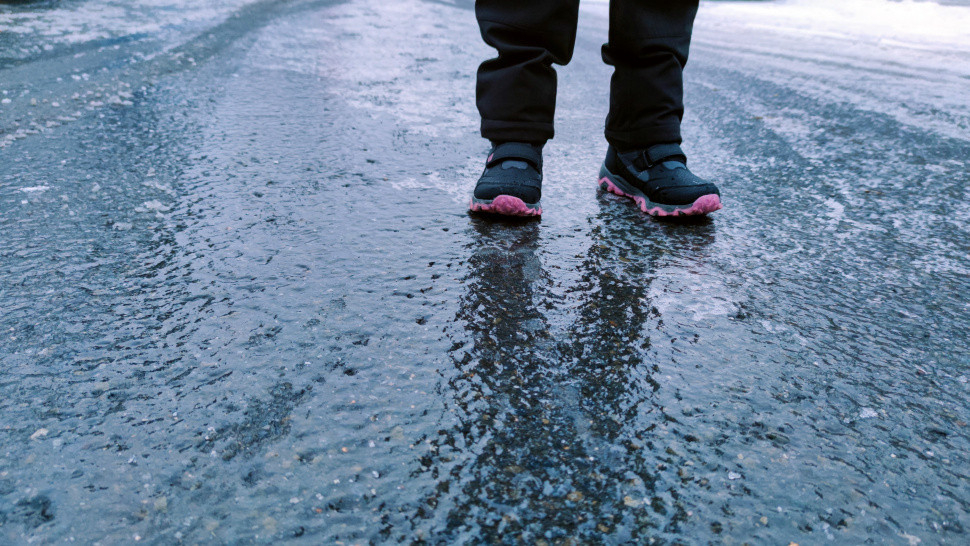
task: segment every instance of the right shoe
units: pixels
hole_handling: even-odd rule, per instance
[[[542,146],[523,142],[506,142],[495,145],[487,159],[484,171],[477,183],[469,207],[470,211],[522,217],[539,217],[542,212],[540,204],[542,176]]]
[[[687,167],[687,158],[678,143],[656,145],[646,149],[620,153],[611,145],[608,149],[606,158],[601,169],[598,184],[602,189],[623,197],[633,199],[642,211],[652,216],[685,216],[704,215],[721,209],[720,193],[716,185],[693,174]]]

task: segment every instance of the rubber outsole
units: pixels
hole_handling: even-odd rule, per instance
[[[469,205],[469,211],[497,214],[506,216],[525,217],[536,217],[541,215],[542,211],[539,203],[531,204],[527,204],[520,198],[508,195],[500,195],[491,200],[478,199],[473,197]]]
[[[651,216],[662,217],[690,216],[705,215],[724,208],[718,194],[709,194],[698,197],[693,203],[681,205],[669,205],[656,203],[651,201],[637,189],[631,187],[610,173],[604,165],[601,170],[598,184],[601,189],[622,197],[632,199],[643,212]]]

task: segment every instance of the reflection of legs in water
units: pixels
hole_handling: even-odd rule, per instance
[[[447,538],[471,537],[480,542],[511,536],[532,542],[550,532],[553,539],[571,537],[576,539],[622,541],[658,535],[684,517],[676,501],[675,478],[656,468],[672,458],[650,434],[666,417],[653,400],[655,367],[645,361],[649,348],[647,333],[660,319],[646,300],[659,249],[645,245],[641,224],[609,207],[594,222],[592,245],[581,266],[581,279],[573,293],[579,296],[578,314],[564,344],[552,339],[549,311],[561,302],[537,254],[540,224],[509,226],[474,220],[477,233],[469,261],[467,287],[450,336],[455,340],[452,357],[457,370],[453,380],[455,426],[445,428],[429,441],[435,456],[421,462],[427,472],[436,472],[440,487],[425,502],[437,507],[436,514],[448,513],[447,519],[433,523],[434,531]],[[687,231],[681,226],[684,247],[695,247],[711,237],[709,223]]]
[[[494,541],[503,536],[522,536],[531,542],[543,536],[530,529],[575,527],[577,515],[550,509],[549,502],[560,502],[569,491],[543,492],[547,484],[563,483],[563,463],[573,455],[563,448],[562,421],[554,415],[556,405],[550,394],[559,365],[551,342],[543,301],[548,301],[548,278],[536,253],[540,227],[538,223],[510,226],[475,220],[477,236],[471,252],[467,290],[456,318],[457,327],[451,334],[455,342],[452,356],[458,373],[450,383],[455,395],[454,409],[459,425],[442,431],[431,443],[440,455],[457,458],[446,475],[441,475],[438,490],[427,502],[451,513],[435,532],[456,540],[466,532],[477,541]],[[443,461],[429,461],[429,468]]]
[[[663,237],[649,238],[640,222],[606,207],[593,222],[592,243],[580,267],[581,279],[574,291],[580,301],[578,314],[569,333],[570,345],[564,351],[570,364],[567,375],[580,411],[577,420],[588,424],[586,452],[597,458],[603,467],[624,470],[623,476],[615,475],[620,493],[603,502],[614,502],[611,509],[624,516],[622,525],[640,540],[674,531],[686,515],[686,509],[680,499],[679,457],[659,433],[673,417],[666,414],[654,393],[663,387],[655,377],[659,368],[650,358],[651,332],[662,327],[662,317],[650,300],[650,284],[658,275],[658,260],[675,252],[690,252],[692,256],[701,248],[713,241],[713,223],[702,221],[692,226],[673,226]],[[649,226],[652,232],[664,228],[663,223]]]

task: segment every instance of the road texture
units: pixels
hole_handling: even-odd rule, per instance
[[[970,540],[970,302],[970,47],[945,32],[897,37],[838,29],[766,3],[704,3],[687,74],[686,146],[693,169],[721,185],[726,209],[695,223],[657,221],[596,188],[610,73],[597,54],[606,36],[605,3],[584,3],[576,60],[561,71],[557,138],[547,146],[542,222],[507,223],[466,215],[465,204],[488,147],[477,135],[474,69],[488,55],[468,6],[421,0],[276,0],[207,2],[80,0],[0,7],[0,458],[0,543],[327,543],[962,544]],[[910,2],[885,4],[943,21],[960,21],[970,8]]]

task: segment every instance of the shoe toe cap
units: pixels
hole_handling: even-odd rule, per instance
[[[697,199],[705,195],[721,195],[716,185],[697,176],[685,169],[678,169],[667,173],[668,179],[663,181],[656,190],[657,199],[663,203],[679,205],[692,203]]]
[[[481,178],[475,188],[474,193],[475,198],[488,200],[493,199],[500,195],[509,195],[520,198],[527,203],[537,203],[541,196],[541,184],[537,174],[530,176],[526,173],[509,176],[507,172],[501,176],[490,176],[486,175]]]

